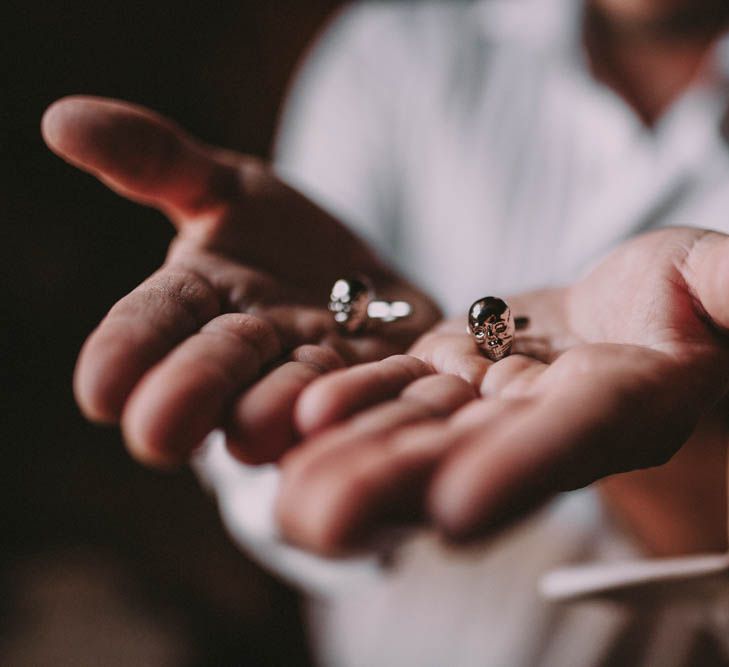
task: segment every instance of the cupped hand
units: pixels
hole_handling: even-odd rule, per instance
[[[452,538],[470,538],[511,520],[557,492],[581,487],[610,474],[663,464],[685,443],[700,421],[724,395],[729,383],[729,236],[684,228],[658,231],[631,240],[614,251],[584,279],[570,287],[538,292],[508,299],[513,313],[530,317],[530,327],[516,335],[514,354],[494,364],[485,359],[465,332],[465,318],[442,324],[416,342],[409,354],[330,373],[302,392],[294,415],[307,440],[284,457],[282,484],[276,511],[283,531],[293,542],[327,554],[356,545],[387,523],[426,518]],[[722,419],[722,437],[729,435]]]
[[[43,117],[42,130],[48,146],[65,160],[91,173],[126,198],[161,209],[178,231],[162,268],[117,303],[82,348],[75,376],[75,394],[84,413],[94,421],[120,423],[132,454],[147,464],[166,466],[184,461],[212,429],[225,428],[230,449],[245,460],[273,460],[298,438],[291,416],[296,397],[309,382],[329,370],[401,352],[439,318],[437,309],[429,299],[382,264],[363,242],[311,202],[275,178],[261,161],[206,145],[186,135],[179,127],[147,110],[122,102],[86,97],[70,97],[53,104]],[[414,314],[405,320],[355,338],[339,334],[326,307],[331,286],[337,278],[360,274],[368,275],[382,296],[411,301]]]

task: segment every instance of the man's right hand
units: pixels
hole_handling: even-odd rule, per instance
[[[404,350],[440,317],[434,303],[383,265],[357,237],[308,200],[276,179],[259,160],[204,145],[186,135],[170,121],[129,103],[75,96],[54,103],[44,116],[41,130],[49,147],[67,161],[91,173],[126,198],[161,209],[178,231],[162,267],[114,306],[83,347],[75,373],[75,393],[84,415],[97,422],[120,423],[131,454],[148,465],[167,466],[183,462],[212,429],[224,428],[231,451],[251,463],[275,460],[298,439],[292,416],[294,403],[307,384],[331,369],[382,358]],[[341,336],[326,308],[328,293],[335,279],[357,274],[369,275],[382,297],[409,301],[414,309],[412,317],[357,337]]]
[[[483,537],[558,493],[603,480],[612,507],[649,549],[665,555],[726,548],[726,489],[725,464],[729,430],[726,408],[729,388],[729,235],[693,228],[665,228],[627,240],[606,256],[588,275],[573,284],[507,298],[513,313],[529,317],[529,327],[516,336],[512,355],[494,363],[484,357],[465,330],[466,316],[441,324],[418,341],[407,354],[334,372],[307,388],[296,405],[297,420],[308,438],[284,457],[276,512],[284,536],[309,550],[330,554],[362,546],[388,524],[427,520],[449,537],[462,540]],[[683,447],[668,471],[644,470],[663,465]]]

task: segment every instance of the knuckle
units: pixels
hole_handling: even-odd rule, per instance
[[[292,361],[303,363],[313,367],[319,372],[324,373],[344,367],[344,362],[336,351],[328,347],[317,345],[304,345],[297,348],[292,352],[291,357]]]
[[[166,306],[173,308],[177,317],[181,315],[197,326],[217,315],[220,311],[220,302],[214,287],[201,275],[188,269],[162,269],[144,282],[113,307],[109,314],[123,312],[132,315],[140,313],[128,313],[129,309],[145,313],[154,312]]]
[[[249,196],[264,196],[270,194],[274,187],[277,181],[273,176],[270,169],[264,161],[254,157],[246,156],[240,163],[239,167],[244,189]]]
[[[153,429],[131,423],[129,419],[125,417],[122,422],[122,426],[126,447],[131,456],[140,463],[148,467],[165,469],[181,464],[184,460],[184,455],[175,449],[176,443],[169,442],[159,434],[155,434]]]
[[[420,378],[424,375],[432,372],[429,366],[423,361],[415,356],[404,354],[398,354],[387,358],[383,363],[388,367],[392,367],[396,370],[403,372],[409,377],[411,382]]]

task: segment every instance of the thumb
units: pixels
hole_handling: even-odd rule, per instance
[[[688,258],[685,276],[690,288],[700,303],[702,308],[714,324],[721,330],[729,331],[729,237],[720,233],[706,232],[694,246]]]
[[[236,163],[222,159],[222,151],[218,153],[191,138],[172,122],[144,108],[120,101],[87,96],[70,96],[57,101],[46,110],[41,123],[42,135],[49,148],[70,163],[94,175],[115,191],[132,200],[160,208],[177,220],[197,215],[217,207],[238,188],[238,172]]]
[[[208,225],[203,235],[208,249],[221,251],[273,273],[280,278],[308,286],[329,287],[337,276],[364,273],[391,281],[394,277],[359,238],[311,202],[276,179],[254,159],[207,146],[193,139],[172,122],[144,108],[120,101],[84,96],[71,96],[55,102],[44,114],[41,127],[44,138],[49,147],[65,160],[94,175],[114,190],[132,200],[160,208],[180,228],[210,214],[226,213],[228,223],[238,215],[244,224]]]

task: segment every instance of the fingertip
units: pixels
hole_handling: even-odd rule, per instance
[[[295,349],[290,356],[290,360],[272,370],[238,398],[228,414],[226,430],[232,453],[238,458],[248,463],[264,463],[276,460],[302,437],[296,419],[296,407],[302,393],[322,375],[342,366],[342,359],[333,351],[321,346],[304,345]]]
[[[79,380],[75,378],[73,384],[73,391],[76,402],[82,415],[88,420],[94,423],[102,425],[113,425],[119,422],[119,411],[107,401],[100,397],[99,392],[93,390],[87,389],[87,384],[83,379]]]
[[[495,503],[486,505],[483,498],[477,498],[475,494],[461,493],[452,483],[451,488],[444,484],[438,489],[433,489],[428,501],[429,515],[445,539],[450,542],[461,543],[491,535],[517,517],[522,513],[522,508]]]
[[[71,95],[56,100],[47,107],[42,116],[40,125],[42,136],[49,147],[54,149],[63,135],[63,130],[67,122],[69,109],[73,109],[82,98],[81,96]]]
[[[363,529],[363,499],[367,497],[371,489],[371,481],[359,466],[351,465],[352,461],[342,450],[331,452],[332,456],[318,452],[313,441],[302,448],[295,448],[286,453],[280,462],[280,486],[274,509],[275,520],[285,538],[292,543],[324,556],[336,556],[346,553],[359,543]],[[368,451],[366,446],[358,448],[360,453]]]
[[[185,463],[196,447],[202,443],[213,427],[209,427],[205,421],[206,411],[201,399],[197,402],[198,410],[191,407],[184,411],[180,411],[180,404],[184,402],[178,393],[165,393],[156,391],[152,383],[148,379],[139,383],[134,389],[125,404],[121,415],[120,426],[128,450],[132,457],[145,466],[162,469],[173,469]],[[195,405],[194,400],[190,400],[186,406]]]
[[[202,197],[202,190],[207,184],[206,176],[209,163],[192,150],[186,135],[172,122],[145,108],[124,101],[83,95],[72,95],[61,99],[50,105],[41,118],[41,133],[49,148],[67,162],[95,176],[117,192],[146,204],[153,203],[160,205],[161,200],[178,198],[196,200]],[[195,162],[194,177],[189,177],[186,161]]]
[[[41,118],[40,126],[41,134],[47,146],[54,151],[60,134],[60,128],[63,121],[65,102],[68,98],[62,98],[55,101],[49,106],[45,110]]]
[[[321,555],[334,556],[344,552],[348,543],[348,535],[346,522],[342,520],[345,515],[340,509],[333,509],[335,504],[339,508],[342,498],[333,498],[331,493],[327,499],[320,497],[318,484],[307,484],[305,488],[296,475],[288,476],[284,467],[279,492],[275,503],[274,512],[275,520],[283,535],[292,543]]]
[[[294,437],[289,424],[278,425],[274,424],[255,432],[249,429],[243,433],[239,427],[226,428],[226,447],[231,455],[238,460],[248,465],[261,465],[276,462],[293,445]]]
[[[119,399],[118,392],[112,383],[110,375],[98,367],[86,362],[84,351],[83,350],[75,369],[73,379],[73,391],[75,399],[84,417],[95,423],[102,424],[117,424],[120,419],[123,406],[123,401]]]
[[[304,436],[309,436],[321,430],[336,420],[341,410],[341,404],[336,389],[339,379],[345,370],[339,370],[331,373],[325,377],[318,378],[303,390],[294,407],[294,423],[297,431]]]
[[[73,141],[76,136],[74,132],[86,119],[89,111],[97,111],[102,108],[107,107],[119,106],[121,103],[92,96],[82,95],[69,95],[54,101],[43,113],[40,126],[42,136],[49,148],[65,158],[73,146]]]
[[[145,414],[140,414],[134,410],[125,409],[121,419],[121,429],[129,454],[138,462],[144,466],[161,470],[173,470],[179,467],[187,460],[188,456],[180,452],[169,439],[169,434],[158,428],[158,422],[145,418]]]
[[[180,469],[187,462],[187,457],[183,458],[171,454],[167,451],[153,447],[139,445],[134,441],[125,435],[125,441],[127,444],[127,450],[132,458],[137,462],[145,467],[164,472],[173,472]]]
[[[509,470],[500,468],[498,457],[491,456],[482,448],[472,445],[454,451],[450,459],[446,461],[435,474],[428,492],[427,504],[430,516],[448,538],[454,540],[464,540],[489,531],[490,527],[502,521],[502,515],[509,512],[509,503],[515,500],[508,487]]]
[[[463,492],[462,484],[457,475],[439,473],[434,478],[429,489],[426,501],[429,515],[442,533],[450,540],[462,540],[471,532],[473,523],[472,512],[472,507]]]
[[[723,330],[729,330],[729,237],[713,235],[709,237],[711,244],[704,253],[699,253],[699,260],[694,265],[695,279],[695,291],[703,308],[714,323]]]
[[[537,508],[554,493],[545,470],[546,480],[531,475],[523,476],[497,456],[485,457],[475,449],[446,463],[435,476],[428,493],[427,504],[429,515],[447,539],[456,542],[468,541],[490,535],[507,527]]]

